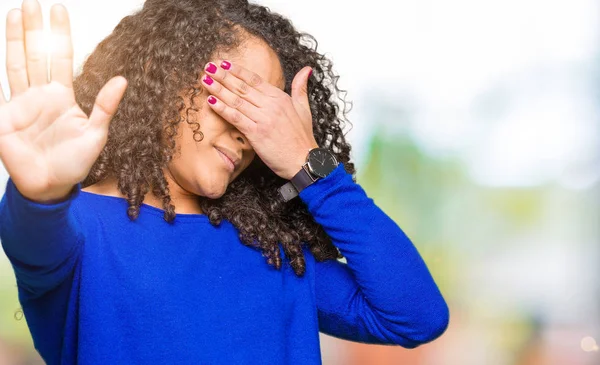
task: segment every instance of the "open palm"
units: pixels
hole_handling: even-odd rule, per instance
[[[7,14],[6,36],[7,42],[7,71],[11,92],[11,100],[7,103],[0,87],[0,158],[16,186],[22,194],[30,199],[41,202],[53,201],[65,197],[74,186],[85,178],[106,143],[109,123],[123,97],[127,84],[123,77],[118,76],[108,81],[99,93],[89,119],[76,102],[73,89],[73,53],[68,12],[62,5],[54,5],[51,10],[51,27],[55,45],[51,53],[50,81],[48,75],[47,59],[43,44],[43,25],[40,4],[35,0],[24,0],[22,10],[14,9]]]

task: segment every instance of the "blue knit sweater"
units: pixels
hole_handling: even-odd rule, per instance
[[[403,232],[367,195],[340,164],[332,173],[303,190],[300,195],[310,212],[347,259],[347,264],[334,260],[317,262],[305,246],[306,274],[298,278],[285,258],[281,272],[267,264],[260,251],[242,244],[235,227],[227,220],[215,228],[203,214],[178,214],[174,224],[165,223],[162,210],[143,204],[137,221],[128,220],[125,199],[83,192],[78,185],[66,201],[54,204],[40,204],[24,199],[10,179],[0,205],[0,240],[16,274],[19,297],[35,347],[48,364],[322,364],[318,331],[347,340],[378,344],[396,344],[410,349],[436,338],[446,330],[449,317],[448,307],[417,250]]]

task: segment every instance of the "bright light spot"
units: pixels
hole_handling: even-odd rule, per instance
[[[51,33],[50,29],[44,29],[43,38],[43,47],[44,51],[48,57],[51,57],[51,55],[57,48],[58,40],[56,36]]]
[[[589,337],[584,337],[581,341],[581,347],[583,351],[588,352],[594,352],[599,350],[599,348],[594,338],[587,336]]]

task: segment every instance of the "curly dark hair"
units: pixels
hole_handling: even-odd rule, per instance
[[[345,101],[345,92],[337,87],[338,78],[332,70],[332,62],[317,51],[317,41],[311,35],[297,31],[289,20],[265,7],[242,0],[147,0],[142,9],[122,19],[110,35],[106,37],[86,59],[74,82],[76,101],[89,116],[99,90],[112,77],[122,74],[128,81],[128,89],[110,125],[107,144],[82,184],[84,188],[108,177],[116,178],[119,190],[128,200],[127,214],[132,221],[137,218],[145,195],[150,192],[162,201],[165,221],[171,222],[177,219],[163,172],[175,153],[177,128],[183,120],[193,129],[195,141],[200,142],[203,137],[199,122],[182,117],[182,111],[187,116],[190,110],[199,111],[194,99],[203,91],[197,82],[203,66],[216,51],[228,51],[237,47],[250,35],[264,40],[278,55],[286,81],[285,90],[289,95],[294,75],[305,66],[312,66],[313,74],[308,84],[308,93],[313,119],[314,136],[319,146],[330,149],[356,182],[354,165],[350,160],[351,146],[346,142],[343,130],[351,104]],[[284,203],[277,190],[285,181],[274,173],[257,157],[228,187],[223,196],[217,199],[199,198],[200,207],[213,225],[219,225],[222,219],[228,220],[238,229],[241,242],[262,252],[268,263],[279,270],[282,264],[279,242],[296,275],[301,276],[305,273],[305,260],[301,246],[306,243],[317,261],[343,257],[320,225],[316,223],[301,198]],[[182,95],[189,97],[188,108]]]

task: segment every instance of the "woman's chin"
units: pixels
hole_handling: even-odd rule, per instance
[[[203,189],[203,193],[202,196],[204,196],[210,199],[217,199],[222,197],[225,193],[227,189],[228,185],[226,182],[223,184],[214,184],[208,189]]]

